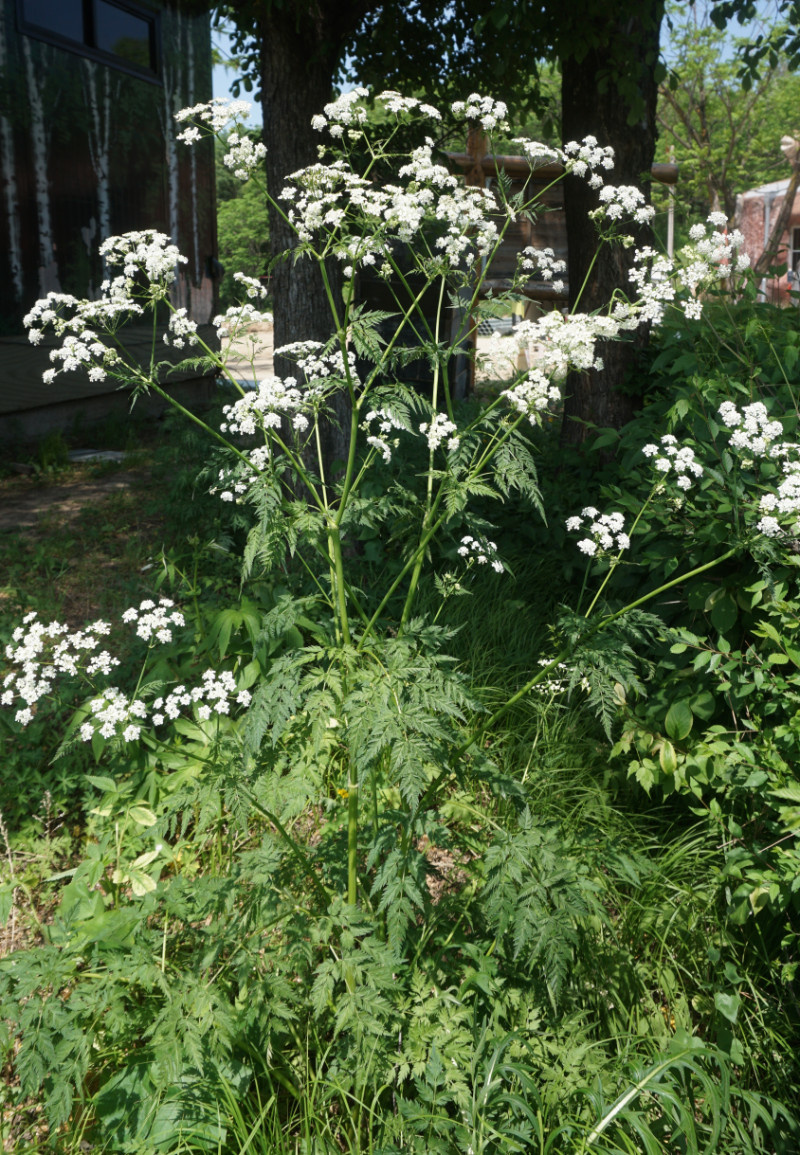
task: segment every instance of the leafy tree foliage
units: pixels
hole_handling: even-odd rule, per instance
[[[674,4],[671,13],[673,59],[669,79],[660,87],[658,120],[661,131],[657,155],[661,161],[673,157],[680,166],[680,182],[676,191],[680,217],[691,220],[722,209],[732,221],[738,192],[787,176],[788,168],[780,150],[780,137],[800,132],[800,78],[790,72],[785,55],[772,63],[765,58],[758,62],[757,70],[746,86],[740,74],[742,65],[725,50],[730,42],[725,33],[712,24],[708,13],[693,7],[689,12]]]

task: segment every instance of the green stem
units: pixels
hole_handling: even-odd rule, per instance
[[[587,620],[614,572],[624,551],[622,548],[611,562],[608,571],[584,615]],[[656,490],[656,486],[654,486],[639,511],[632,525],[628,536],[632,537],[641,518],[642,517]]]
[[[358,782],[353,782],[353,768],[351,762],[348,785],[348,904],[354,907],[357,903],[358,883],[358,834],[359,812],[359,787]]]

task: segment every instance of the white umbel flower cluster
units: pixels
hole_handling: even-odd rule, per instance
[[[608,171],[614,167],[614,150],[609,146],[600,146],[595,136],[589,135],[582,142],[570,141],[563,147],[563,161],[568,172],[587,179],[592,188],[601,188],[604,183],[601,171]]]
[[[538,279],[548,282],[553,281],[555,275],[566,273],[566,261],[556,257],[553,249],[548,247],[543,249],[528,246],[520,253],[518,259],[519,266],[521,271],[528,274],[535,273]],[[558,291],[563,290],[563,281],[557,279],[554,283],[554,288]]]
[[[478,123],[486,132],[492,132],[496,130],[507,131],[509,127],[507,119],[507,106],[503,102],[495,100],[491,97],[473,93],[464,101],[459,101],[452,103],[451,110],[455,116],[469,121]]]
[[[182,348],[186,345],[194,345],[198,344],[197,323],[189,317],[185,306],[177,309],[170,315],[167,332],[164,333],[163,339],[166,344],[176,348]]]
[[[477,539],[471,535],[466,535],[461,538],[457,553],[471,564],[475,563],[481,565],[491,564],[492,569],[499,573],[505,572],[505,566],[498,556],[496,543],[482,537]]]
[[[241,272],[235,272],[233,275],[233,280],[242,287],[248,299],[253,300],[257,299],[262,300],[266,300],[268,296],[268,292],[266,288],[259,279],[247,275]]]
[[[776,492],[766,494],[760,499],[759,508],[762,515],[756,526],[758,531],[769,537],[776,537],[788,533],[795,537],[800,535],[800,461],[794,460],[784,462],[783,467],[785,477],[779,484]]]
[[[67,625],[57,622],[43,623],[31,612],[13,633],[11,642],[5,648],[5,658],[11,668],[0,685],[0,707],[16,707],[15,720],[24,727],[33,720],[38,702],[50,695],[58,679],[84,677],[91,683],[98,674],[107,677],[121,662],[100,647],[102,638],[110,633],[112,625],[102,620],[95,621],[82,630],[72,631]],[[80,737],[87,742],[97,734],[106,739],[119,738],[126,742],[136,741],[148,720],[154,727],[177,718],[188,707],[196,719],[204,722],[216,714],[229,714],[233,705],[248,706],[252,697],[247,690],[237,690],[235,678],[230,672],[207,670],[192,689],[179,685],[168,696],[157,698],[150,706],[139,696],[130,697],[117,687],[109,686],[94,695],[89,704],[89,717],[80,727]],[[172,641],[174,626],[184,626],[184,617],[170,599],[162,598],[158,602],[148,599],[122,613],[122,623],[135,626],[137,636],[151,645]]]
[[[367,118],[367,111],[357,102],[368,95],[368,90],[363,87],[356,87],[349,92],[343,94],[334,101],[324,106],[324,115],[320,114],[312,118],[312,127],[317,131],[322,131],[327,128],[330,134],[335,137],[340,137],[344,135],[345,129],[352,129],[365,123]]]
[[[249,102],[220,97],[216,97],[209,101],[185,108],[175,114],[175,120],[179,123],[190,121],[198,122],[209,134],[217,134],[222,132],[231,124],[249,119],[252,107]],[[178,139],[190,144],[195,142],[204,134],[195,126],[178,134]]]
[[[650,224],[655,216],[655,208],[647,203],[644,194],[636,186],[618,186],[606,185],[600,189],[598,198],[600,203],[598,208],[588,214],[597,221],[612,221],[629,220],[639,224]]]
[[[534,426],[540,422],[540,414],[551,404],[558,403],[561,399],[561,391],[539,368],[530,369],[523,379],[511,388],[503,391],[501,395],[505,397],[511,406],[521,413],[526,414]]]
[[[107,238],[100,246],[99,250],[110,267],[121,267],[126,290],[132,290],[137,277],[141,276],[152,286],[158,285],[167,288],[174,278],[178,264],[187,263],[187,259],[172,242],[170,237],[152,229],[145,229]]]
[[[603,368],[603,361],[596,351],[597,341],[616,337],[622,326],[615,319],[599,315],[573,314],[566,317],[554,310],[533,321],[522,321],[515,329],[513,338],[522,350],[536,348],[536,368],[545,375],[556,380],[563,379],[571,369],[580,371]]]
[[[440,447],[445,440],[447,451],[453,451],[459,448],[460,440],[456,435],[457,427],[445,414],[435,414],[430,423],[422,423],[419,427],[420,433],[426,436],[430,450],[434,451]]]
[[[84,667],[89,677],[99,674],[107,675],[120,662],[106,651],[99,651],[100,639],[110,632],[110,624],[101,620],[92,623],[83,630],[71,632],[68,626],[54,621],[47,624],[38,621],[36,613],[30,613],[23,620],[22,625],[14,630],[11,643],[5,647],[5,656],[12,669],[5,675],[0,692],[0,705],[8,707],[18,704],[15,720],[25,726],[34,718],[33,709],[40,700],[51,693],[55,680],[64,675],[77,676]]]
[[[643,447],[642,451],[645,456],[652,459],[655,468],[659,475],[665,479],[674,474],[677,487],[684,490],[691,488],[693,478],[699,478],[703,473],[703,467],[696,459],[693,449],[688,446],[680,447],[676,437],[671,434],[665,434],[660,440],[660,445],[648,444]]]
[[[415,112],[420,115],[436,120],[441,120],[441,113],[431,105],[421,102],[415,98],[404,97],[393,90],[387,90],[382,92],[375,98],[377,102],[383,104],[387,111],[400,117]]]
[[[731,448],[746,453],[748,457],[757,458],[782,455],[785,448],[780,441],[783,435],[783,427],[779,421],[771,420],[765,406],[761,401],[744,406],[740,412],[733,402],[727,401],[721,404],[718,412],[721,420],[726,428],[731,431],[729,443]]]
[[[390,437],[394,431],[404,429],[405,425],[395,416],[389,408],[382,407],[368,411],[361,428],[367,431],[366,443],[378,452],[387,464],[391,461],[393,448],[397,447],[398,439]]]
[[[225,313],[215,316],[212,322],[221,341],[230,340],[244,333],[253,325],[266,324],[272,325],[273,319],[272,313],[260,311],[248,302],[228,307]],[[247,296],[252,296],[249,291]]]
[[[318,411],[326,396],[349,380],[353,387],[358,382],[354,354],[349,350],[346,365],[341,350],[326,352],[324,346],[317,342],[299,342],[276,349],[276,354],[295,361],[303,375],[303,382],[292,376],[282,378],[270,373],[259,381],[256,389],[223,409],[224,420],[219,427],[222,432],[248,435],[280,428],[283,418],[288,419],[296,432],[303,433],[309,428],[309,416]]]
[[[284,379],[270,373],[260,380],[255,391],[249,392],[233,404],[223,407],[224,420],[220,425],[221,432],[249,436],[271,429],[280,429],[283,418],[290,419],[294,428],[301,432],[308,428],[309,422],[304,410],[311,411],[315,397],[299,389],[296,378],[288,377]]]
[[[266,147],[260,142],[253,142],[250,137],[234,131],[229,134],[225,141],[228,150],[223,158],[223,163],[233,174],[235,178],[243,182],[249,180],[255,170],[260,167],[266,155]]]
[[[143,699],[129,698],[116,687],[110,687],[90,702],[91,718],[81,725],[79,732],[83,741],[90,741],[97,732],[105,740],[118,739],[128,743],[137,740],[147,723],[157,728],[186,714],[200,722],[208,721],[215,715],[229,715],[233,705],[248,706],[252,700],[249,691],[237,691],[235,679],[231,672],[207,670],[203,674],[200,682],[190,689],[180,684],[166,696],[156,698],[150,707]]]
[[[99,248],[110,268],[121,267],[122,273],[101,285],[101,294],[97,300],[81,300],[69,294],[53,293],[38,301],[24,319],[30,342],[39,345],[47,328],[63,343],[49,352],[54,366],[43,374],[44,383],[52,383],[60,373],[85,369],[92,381],[100,382],[123,361],[119,352],[101,339],[97,329],[113,332],[122,321],[143,314],[141,299],[151,303],[165,299],[175,278],[177,265],[187,262],[167,236],[154,230],[140,230],[107,238]]]
[[[569,532],[587,532],[592,535],[577,542],[577,548],[590,557],[603,553],[608,553],[613,550],[622,551],[630,547],[630,538],[624,531],[624,517],[622,513],[600,514],[596,508],[590,506],[584,508],[579,516],[570,517],[566,522],[566,527]]]
[[[158,603],[148,599],[142,601],[138,607],[131,607],[122,613],[122,621],[127,624],[136,624],[136,633],[142,640],[149,641],[155,640],[164,644],[173,640],[172,626],[185,626],[185,619],[182,612],[174,608],[174,602],[167,598],[161,598]]]
[[[94,621],[83,630],[73,631],[66,625],[55,621],[45,624],[39,621],[35,613],[30,613],[12,635],[12,641],[5,649],[5,657],[13,669],[3,679],[0,706],[12,706],[17,700],[25,704],[15,713],[16,721],[24,725],[32,721],[35,704],[51,693],[56,680],[64,676],[77,677],[83,675],[91,679],[98,675],[108,676],[120,661],[104,650],[99,650],[100,639],[110,633],[111,625],[103,620]],[[164,642],[172,641],[172,626],[185,624],[183,616],[171,600],[164,598],[157,603],[147,599],[137,607],[126,610],[121,617],[125,624],[136,623],[136,633],[142,640]]]

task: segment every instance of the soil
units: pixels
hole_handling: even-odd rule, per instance
[[[85,471],[66,482],[49,484],[27,477],[0,480],[0,532],[16,532],[35,528],[42,519],[57,517],[61,524],[73,520],[85,506],[99,501],[146,479],[146,473],[140,469],[124,469],[111,472],[104,476],[87,476]]]

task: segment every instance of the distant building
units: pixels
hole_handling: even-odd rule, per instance
[[[754,265],[762,257],[789,184],[789,178],[769,183],[739,195],[736,202],[735,223],[745,237],[745,249]],[[790,304],[790,291],[798,291],[800,284],[795,278],[800,272],[800,192],[795,197],[787,228],[783,235],[774,265],[787,265],[787,274],[777,277],[765,277],[762,281],[762,291],[767,299],[777,304]]]
[[[173,297],[200,324],[211,322],[216,296],[211,274],[216,250],[214,159],[212,143],[187,148],[176,142],[175,111],[211,97],[210,27],[206,6],[186,0],[0,0],[0,421],[30,428],[65,421],[82,408],[98,414],[113,383],[92,384],[84,374],[60,375],[50,387],[41,383],[41,371],[49,365],[48,349],[28,345],[21,320],[37,298],[52,290],[93,298],[106,274],[97,249],[106,236],[149,227],[168,234],[190,261],[180,272]]]

